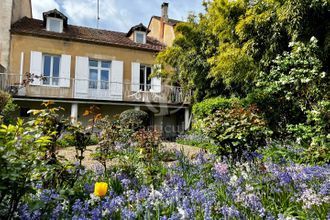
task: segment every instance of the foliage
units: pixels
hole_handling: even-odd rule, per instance
[[[56,144],[61,135],[68,126],[68,120],[60,117],[59,111],[64,109],[60,107],[58,108],[52,107],[53,103],[52,101],[42,103],[45,109],[34,110],[30,110],[35,119],[30,121],[31,126],[35,127],[36,129],[40,129],[44,135],[47,135],[51,137],[51,143],[48,144],[47,149],[47,153],[44,159],[48,161],[51,165],[57,162],[56,153],[57,148]]]
[[[289,45],[294,49],[290,52],[284,52],[282,56],[278,56],[274,61],[274,63],[269,73],[263,73],[260,78],[258,85],[274,97],[279,97],[284,99],[282,100],[293,100],[294,104],[298,105],[301,109],[303,111],[310,109],[315,103],[323,97],[330,97],[329,90],[329,77],[327,73],[322,71],[322,64],[317,55],[318,50],[317,41],[315,38],[311,38],[310,44],[306,44],[299,42],[294,42]]]
[[[121,125],[125,127],[125,128],[132,129],[136,131],[147,126],[149,117],[147,113],[140,110],[130,109],[121,113],[119,118],[120,120]]]
[[[95,126],[98,121],[102,118],[102,114],[100,112],[100,107],[96,106],[97,105],[93,105],[84,111],[83,116],[87,117],[91,116],[92,117],[88,120],[90,125],[89,126],[89,130],[90,128],[92,134],[94,131]]]
[[[97,126],[101,131],[100,141],[96,149],[96,152],[93,157],[103,165],[105,172],[107,169],[107,163],[109,159],[113,159],[114,158],[120,153],[120,149],[121,149],[120,145],[125,143],[128,139],[129,135],[132,134],[132,131],[121,126],[119,120],[114,119],[114,120],[109,118],[109,116],[107,116],[103,118],[98,122]]]
[[[33,185],[35,178],[35,172],[43,162],[43,161],[39,159],[45,156],[45,149],[51,142],[51,137],[43,134],[43,131],[37,129],[29,126],[20,119],[18,119],[16,125],[1,125],[0,134],[0,164],[1,162],[0,171],[0,179],[1,177],[0,186],[0,214],[1,218],[10,219],[14,217],[13,215],[18,206],[19,202],[26,193],[34,192]]]
[[[74,136],[70,133],[63,133],[61,137],[57,140],[57,145],[59,148],[63,148],[73,146],[75,145],[75,140]]]
[[[75,141],[76,157],[79,161],[79,165],[82,166],[82,162],[84,158],[84,156],[83,155],[86,150],[87,146],[90,142],[91,137],[91,133],[87,132],[85,132],[82,128],[77,126],[78,127],[71,127],[71,129],[73,132],[74,139]]]
[[[218,146],[217,153],[219,155],[234,159],[243,159],[245,153],[253,153],[259,147],[266,145],[266,139],[270,132],[267,128],[266,123],[257,113],[257,110],[255,106],[250,106],[246,109],[239,106],[234,106],[233,108],[217,110],[215,113],[205,118],[203,122],[204,123],[203,132],[208,136],[213,139]]]
[[[263,162],[257,159],[243,163],[232,164],[209,155],[199,154],[195,160],[189,160],[178,152],[178,161],[168,166],[167,175],[162,178],[162,184],[156,187],[147,185],[137,185],[134,179],[119,171],[111,174],[117,178],[106,178],[103,182],[110,183],[108,191],[104,197],[97,197],[92,194],[95,183],[101,181],[89,173],[84,174],[94,181],[87,186],[80,196],[68,196],[52,189],[40,189],[40,193],[33,197],[33,201],[45,205],[42,207],[54,207],[50,209],[32,207],[31,203],[21,204],[19,214],[21,218],[39,218],[42,214],[44,218],[54,218],[71,219],[82,218],[99,219],[103,218],[112,219],[166,219],[170,218],[193,219],[285,219],[293,218],[306,219],[327,219],[329,207],[329,166],[312,166],[289,163],[279,163]],[[80,179],[80,185],[84,184],[84,179]]]
[[[277,136],[287,138],[288,134],[287,129],[294,130],[297,135],[304,139],[309,135],[309,142],[313,136],[325,136],[329,133],[328,129],[318,127],[319,122],[323,123],[323,127],[328,124],[327,119],[312,119],[310,115],[317,111],[319,103],[329,99],[330,95],[329,90],[329,75],[322,71],[322,64],[317,55],[318,48],[316,39],[312,38],[309,44],[304,44],[300,42],[289,44],[292,48],[292,52],[285,52],[274,60],[274,64],[269,72],[262,73],[258,81],[259,90],[257,90],[247,98],[248,102],[256,103],[260,109],[264,112],[267,119],[270,123],[272,130],[276,132]],[[323,112],[328,111],[324,108]]]
[[[0,112],[4,112],[3,111],[5,108],[7,104],[10,99],[10,94],[1,90],[0,91]]]
[[[239,103],[241,101],[237,98],[231,98],[229,99],[221,97],[217,97],[215,98],[211,98],[203,100],[202,102],[196,103],[193,105],[192,112],[195,118],[198,119],[202,119],[212,114],[216,111],[222,109],[230,108]]]
[[[288,49],[289,42],[293,41],[307,43],[313,35],[319,40],[318,54],[323,71],[329,70],[330,29],[329,24],[330,18],[329,14],[330,4],[328,0],[311,1],[307,0],[291,0],[287,1],[273,0],[260,0],[251,2],[247,0],[213,0],[204,3],[207,12],[196,17],[190,16],[187,22],[176,26],[176,37],[172,45],[158,55],[158,61],[164,66],[168,65],[172,66],[171,76],[183,86],[193,89],[197,101],[201,101],[205,97],[234,95],[240,97],[244,97],[255,89],[257,81],[258,71],[268,72],[274,59]]]
[[[15,104],[14,104],[12,99],[9,93],[8,93],[4,91],[0,90],[0,117],[4,122],[8,124],[8,123],[12,121],[12,117],[10,117],[10,113],[14,112],[19,107]]]

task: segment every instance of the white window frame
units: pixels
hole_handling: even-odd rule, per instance
[[[96,66],[98,67],[92,66],[91,67],[88,63],[89,68],[88,81],[89,82],[91,81],[90,78],[90,69],[97,70],[97,88],[90,88],[90,86],[88,82],[88,88],[88,89],[95,90],[101,90],[105,91],[110,89],[111,72],[112,68],[112,61],[110,60],[102,60],[94,59],[90,58],[89,61],[96,61],[98,65]],[[101,74],[102,70],[108,70],[109,74],[108,79],[108,84],[109,84],[108,88],[105,89],[101,88]],[[102,67],[102,62],[110,62],[110,67],[108,68]]]
[[[143,91],[149,91],[151,88],[151,81],[150,79],[150,84],[147,83],[148,78],[147,75],[147,68],[150,68],[151,70],[150,75],[152,75],[153,71],[153,67],[150,65],[145,64],[141,64],[140,66],[140,70],[139,71],[140,71],[143,66],[144,68],[143,83],[142,85],[141,83],[141,79],[140,80],[140,89]],[[141,77],[141,76],[140,72],[139,72],[140,76]],[[143,88],[145,89],[142,89]]]
[[[50,68],[49,84],[44,84],[44,82],[45,81],[41,80],[41,85],[45,86],[54,87],[60,87],[60,80],[61,62],[61,55],[47,54],[42,54],[42,76],[45,77],[44,73],[45,57],[45,56],[49,56],[51,57]],[[53,63],[54,57],[59,57],[59,76],[55,78],[58,78],[58,84],[56,85],[53,84]]]
[[[142,31],[135,31],[134,36],[134,41],[137,43],[141,43],[145,44],[146,42],[146,33]],[[143,42],[138,42],[137,39],[137,34],[142,34],[143,36]]]
[[[46,26],[47,31],[55,32],[62,33],[63,31],[63,20],[58,18],[51,17],[47,17],[47,21]],[[51,20],[55,21],[59,21],[60,25],[60,30],[59,32],[57,31],[51,30],[50,27],[50,22]]]

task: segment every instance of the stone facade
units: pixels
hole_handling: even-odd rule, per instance
[[[8,72],[7,70],[9,66],[10,38],[11,40],[10,33],[10,29],[11,25],[21,18],[25,16],[32,17],[31,0],[1,0],[0,5],[0,33],[0,72]]]

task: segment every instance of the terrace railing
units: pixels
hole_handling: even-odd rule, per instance
[[[83,79],[51,77],[44,77],[37,79],[29,80],[27,77],[16,74],[0,74],[0,88],[9,92],[14,96],[49,98],[78,99],[100,100],[109,101],[118,101],[141,102],[160,103],[183,104],[190,104],[191,93],[184,91],[181,87],[165,85],[150,85],[112,82],[104,81],[94,81]]]

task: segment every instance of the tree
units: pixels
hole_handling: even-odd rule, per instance
[[[197,101],[207,97],[220,95],[244,97],[255,89],[259,71],[268,72],[274,59],[285,51],[290,51],[289,42],[296,41],[307,43],[312,36],[317,37],[319,49],[318,55],[321,62],[323,71],[329,70],[330,26],[330,0],[257,0],[252,2],[247,0],[214,0],[204,3],[207,13],[189,17],[188,22],[177,25],[176,30],[176,38],[172,46],[159,54],[158,59],[162,64],[172,66],[174,71],[171,72],[172,77],[184,86],[195,90],[195,97]]]

